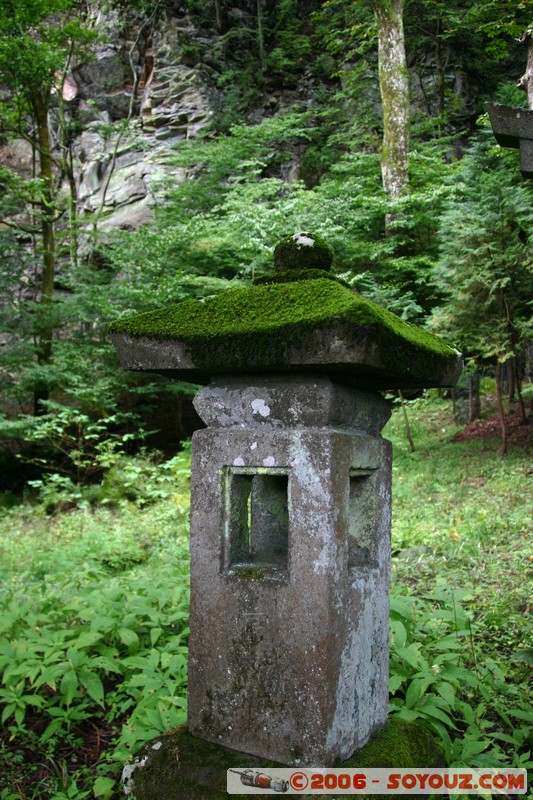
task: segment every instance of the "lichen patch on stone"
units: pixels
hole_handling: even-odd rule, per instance
[[[122,775],[123,791],[126,796],[132,794],[133,790],[132,781],[133,775],[137,769],[145,767],[149,760],[148,756],[146,756],[136,760],[131,764],[126,765],[123,769]]]
[[[305,234],[301,233],[296,233],[292,237],[296,244],[300,246],[313,246],[315,242],[315,239]]]
[[[265,403],[264,399],[254,399],[251,404],[253,412],[263,417],[268,417],[270,414],[270,410],[269,406]]]

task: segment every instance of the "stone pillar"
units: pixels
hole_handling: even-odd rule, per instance
[[[329,766],[346,759],[386,722],[388,703],[388,629],[390,542],[390,444],[378,435],[390,415],[387,402],[377,393],[339,385],[326,376],[281,374],[215,377],[197,396],[194,405],[208,427],[193,436],[191,519],[191,593],[189,671],[189,728],[192,734],[227,747],[281,763]]]

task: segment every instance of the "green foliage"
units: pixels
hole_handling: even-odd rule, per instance
[[[533,766],[527,747],[533,719],[522,707],[526,695],[507,683],[507,676],[498,663],[484,653],[484,647],[473,637],[471,616],[460,601],[473,599],[468,590],[452,590],[440,581],[430,595],[397,595],[391,598],[391,636],[392,640],[390,669],[391,711],[407,721],[422,721],[434,732],[443,747],[447,765],[453,767]],[[501,730],[504,724],[508,733]]]
[[[510,453],[507,464],[500,459],[496,444],[480,441],[452,444],[449,439],[457,429],[447,402],[432,396],[407,403],[411,429],[418,450],[411,454],[403,432],[400,414],[394,414],[384,434],[394,443],[393,492],[393,557],[391,683],[392,705],[405,719],[423,719],[442,741],[449,763],[484,766],[511,763],[523,767],[530,757],[531,720],[527,716],[527,677],[530,658],[527,578],[517,580],[516,575],[526,575],[530,565],[527,537],[532,525],[525,500],[529,478],[526,455],[519,450]]]
[[[144,507],[124,502],[113,511],[102,508],[77,510],[48,517],[42,508],[25,504],[0,516],[0,655],[3,769],[11,785],[22,785],[28,796],[48,800],[59,797],[114,796],[119,770],[141,743],[185,719],[188,560],[187,533],[189,454],[185,452],[158,467],[160,484],[169,494]],[[448,441],[454,430],[447,403],[434,395],[408,403],[417,452],[410,453],[402,432],[401,414],[395,412],[385,433],[394,443],[393,581],[391,607],[391,712],[404,719],[414,719],[427,725],[443,746],[450,766],[528,766],[531,729],[526,688],[528,637],[526,583],[515,576],[523,574],[529,554],[525,543],[530,521],[525,502],[528,461],[521,451],[512,452],[504,466],[494,447],[473,442],[454,445]],[[76,765],[67,754],[91,749],[95,729],[101,743],[98,761],[87,770]],[[140,481],[153,481],[153,465],[136,460]]]
[[[48,412],[38,417],[28,416],[20,416],[14,421],[4,419],[0,421],[0,435],[6,438],[20,438],[26,443],[39,445],[44,451],[44,455],[26,455],[26,459],[48,470],[55,468],[78,484],[89,481],[93,475],[99,474],[116,462],[118,457],[123,454],[126,443],[133,439],[143,438],[144,431],[138,430],[134,433],[117,433],[113,430],[120,424],[132,421],[131,415],[114,415],[95,420],[72,407],[47,403]]]
[[[532,243],[533,218],[532,207],[533,193],[528,183],[520,183],[516,154],[495,145],[491,137],[483,134],[464,157],[452,183],[452,193],[443,213],[440,232],[441,256],[436,276],[447,299],[434,314],[436,328],[453,333],[468,354],[475,358],[491,358],[496,356],[502,361],[519,350],[520,346],[531,337],[530,299],[533,292]]]
[[[47,98],[57,80],[57,71],[63,69],[67,58],[76,48],[79,54],[96,38],[96,34],[83,26],[75,15],[83,9],[75,0],[40,0],[34,1],[4,0],[0,15],[0,73],[3,83],[15,92],[15,103],[22,101],[33,103],[36,95]]]
[[[51,522],[36,509],[24,508],[19,516],[6,515],[1,523],[2,572],[0,641],[1,705],[3,726],[2,747],[7,754],[3,771],[11,785],[31,785],[33,772],[41,761],[39,798],[73,797],[77,800],[93,794],[110,798],[121,767],[140,743],[185,720],[185,707],[188,582],[188,548],[186,530],[188,504],[188,459],[187,455],[161,466],[168,476],[168,497],[152,509],[140,512],[137,506],[124,506],[119,519],[104,508],[90,514],[85,510],[57,516]],[[63,764],[61,752],[81,752],[91,748],[95,731],[101,743],[99,767],[72,772],[72,758]],[[34,532],[29,537],[23,533],[31,523]],[[150,467],[143,477],[149,479]]]
[[[284,181],[281,175],[292,150],[309,152],[324,135],[323,120],[295,113],[276,116],[255,126],[235,126],[230,134],[180,147],[177,154],[178,165],[195,170],[195,180],[183,182],[171,193],[157,220],[155,230],[125,234],[109,256],[126,279],[112,289],[115,302],[123,308],[141,311],[150,306],[165,305],[194,294],[211,294],[229,285],[223,281],[272,273],[272,250],[291,231],[311,230],[331,244],[334,252],[333,269],[355,281],[359,273],[368,273],[378,290],[371,297],[394,298],[397,305],[410,306],[409,318],[421,320],[441,298],[433,280],[438,218],[449,189],[442,180],[452,169],[442,158],[441,143],[423,144],[412,153],[412,195],[390,205],[382,190],[378,155],[366,152],[333,153],[338,144],[333,134],[330,138],[331,157],[336,160],[318,183],[309,188],[300,180]],[[401,217],[402,225],[386,232],[384,222],[387,213]]]

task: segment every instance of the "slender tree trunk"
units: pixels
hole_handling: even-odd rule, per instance
[[[480,401],[479,390],[480,382],[479,375],[476,373],[470,376],[469,381],[469,423],[480,417]]]
[[[507,381],[508,397],[508,403],[510,404],[514,401],[516,389],[515,382],[514,355],[506,362]]]
[[[257,14],[258,40],[261,66],[263,70],[266,68],[265,49],[264,42],[263,17],[262,0],[256,0]]]
[[[444,113],[445,99],[445,69],[443,63],[440,35],[440,18],[437,24],[437,28],[435,38],[435,56],[436,82],[438,102],[438,116],[442,117]]]
[[[48,98],[44,99],[36,95],[33,100],[37,127],[40,176],[43,182],[41,194],[41,233],[43,253],[43,263],[41,281],[40,303],[44,306],[51,305],[53,299],[56,263],[55,248],[55,230],[53,200],[53,175],[50,134],[48,123]],[[40,332],[37,339],[37,356],[39,364],[46,364],[50,362],[52,354],[53,327],[48,327]],[[48,388],[45,382],[39,380],[34,389],[34,413],[39,414],[45,412],[41,402],[48,400]]]
[[[402,391],[398,389],[399,398],[400,398],[403,415],[406,433],[407,438],[409,443],[411,452],[415,452],[415,447],[411,432],[410,426],[405,404],[404,396]]]
[[[528,41],[528,54],[525,74],[518,80],[518,86],[527,92],[528,102],[528,108],[533,110],[533,25],[531,25],[520,39],[520,41]]]
[[[520,385],[520,377],[518,371],[516,353],[511,360],[511,365],[513,377],[513,381],[516,393],[520,416],[520,424],[524,425],[528,424],[528,419]]]
[[[217,28],[218,32],[222,34],[226,32],[227,28],[227,20],[225,10],[223,4],[223,0],[215,0],[215,8],[216,20]]]
[[[496,375],[497,403],[501,432],[501,454],[504,455],[507,453],[507,426],[503,402],[502,381],[502,365],[499,360],[497,364]]]
[[[60,135],[62,156],[61,161],[61,165],[62,171],[67,179],[70,191],[69,202],[69,241],[71,266],[77,267],[78,261],[78,239],[77,216],[77,205],[78,199],[74,168],[74,163],[71,139],[69,128],[69,123],[62,94],[63,90],[64,80],[63,80],[58,90],[58,106],[60,125]]]
[[[409,139],[409,79],[406,61],[403,21],[403,0],[372,0],[378,34],[378,51],[379,79],[383,113],[383,141],[381,151],[381,164],[383,187],[389,197],[394,200],[408,191],[409,182],[408,169]]]

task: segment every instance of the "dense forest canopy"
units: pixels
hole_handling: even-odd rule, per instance
[[[107,325],[118,316],[243,284],[272,269],[272,250],[291,230],[311,230],[326,237],[334,249],[334,269],[356,289],[407,319],[432,327],[461,348],[473,370],[496,370],[501,404],[504,377],[512,398],[529,371],[525,348],[530,338],[532,188],[519,177],[516,152],[501,150],[492,138],[484,107],[488,99],[527,107],[531,78],[531,3],[371,0],[367,2],[275,0],[108,3],[74,0],[4,3],[0,12],[0,125],[2,346],[0,352],[4,456],[8,460],[30,441],[29,459],[40,464],[51,458],[49,424],[57,423],[64,435],[77,415],[115,435],[149,426],[177,404],[183,419],[172,432],[176,442],[192,429],[189,386],[121,375],[107,337]]]

